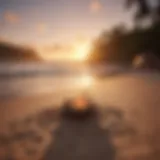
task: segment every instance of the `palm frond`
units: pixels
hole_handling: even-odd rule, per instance
[[[132,6],[136,1],[137,0],[126,0],[126,6],[125,4],[126,8],[131,8]]]

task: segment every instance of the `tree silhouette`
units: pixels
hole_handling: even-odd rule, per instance
[[[154,14],[154,20],[157,24],[158,23],[160,22],[160,0],[157,0],[158,3],[157,4]]]
[[[135,14],[134,19],[137,25],[138,24],[142,22],[142,21],[150,16],[151,16],[151,8],[147,0],[127,0],[126,3],[127,8],[129,8],[129,10],[132,6],[136,5],[137,9],[136,13]]]
[[[137,10],[134,17],[136,24],[138,24],[142,22],[143,22],[144,19],[149,18],[153,24],[156,24],[160,22],[160,0],[157,0],[157,5],[155,7],[151,7],[151,5],[150,5],[148,0],[126,0],[126,7],[129,9],[134,6],[138,7],[137,8]]]

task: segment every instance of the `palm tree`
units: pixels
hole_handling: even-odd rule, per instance
[[[160,20],[160,0],[157,0],[158,4],[157,2],[157,6],[156,9],[154,13],[156,13],[154,15],[154,19],[156,23],[158,22],[159,24]]]
[[[151,8],[148,2],[146,1],[148,0],[126,0],[126,4],[127,8],[130,8],[134,5],[138,6],[137,7],[137,12],[135,13],[135,17],[134,17],[136,22],[142,21],[143,19],[148,17],[149,15],[150,17],[151,12]]]

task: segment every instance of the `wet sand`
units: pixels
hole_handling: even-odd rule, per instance
[[[104,111],[108,106],[115,109],[120,109],[124,114],[124,121],[123,125],[126,127],[128,125],[136,131],[135,134],[127,133],[120,135],[112,135],[112,141],[115,146],[117,150],[117,160],[129,160],[127,159],[136,160],[159,160],[160,158],[158,153],[160,150],[160,140],[159,136],[160,130],[160,121],[159,117],[160,113],[160,74],[138,74],[129,74],[116,77],[111,77],[103,79],[97,81],[88,89],[88,93],[94,100],[99,106],[100,112],[105,113]],[[37,95],[29,97],[21,97],[5,99],[1,100],[0,104],[1,108],[0,116],[1,116],[0,126],[1,128],[1,132],[4,132],[8,130],[8,124],[16,120],[20,120],[24,119],[30,115],[34,115],[48,108],[58,108],[65,98],[69,96],[73,96],[79,92],[74,90],[71,94],[71,92],[53,94]],[[36,129],[36,133],[42,135],[44,138],[44,144],[41,150],[43,153],[52,138],[49,129],[42,129],[38,127],[33,127],[38,129]],[[106,119],[105,114],[102,117],[100,125],[105,128],[107,123]],[[12,145],[12,149],[19,153],[22,149],[17,149],[19,144],[14,144],[14,148]],[[37,159],[35,158],[27,157],[30,159]],[[37,157],[38,160],[40,157]]]

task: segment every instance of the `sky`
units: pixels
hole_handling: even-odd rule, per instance
[[[85,48],[87,48],[88,43],[94,39],[97,36],[104,30],[110,28],[116,24],[122,23],[131,24],[131,14],[126,10],[124,6],[125,0],[0,0],[0,39],[18,44],[28,45],[39,49],[40,50],[46,54],[51,55],[55,57],[60,54],[65,54],[65,52],[73,52],[73,48],[76,47],[78,51],[81,45]]]

